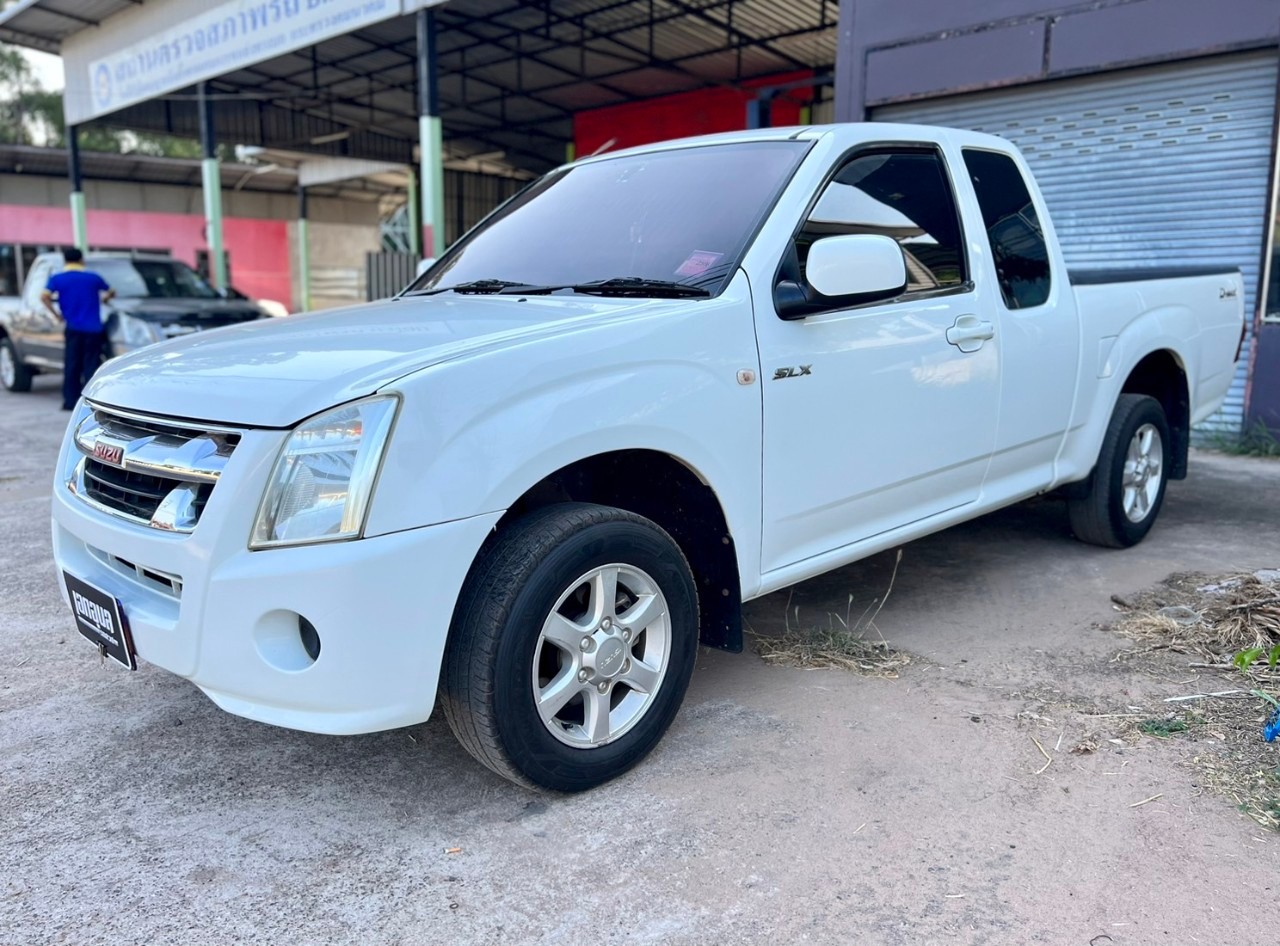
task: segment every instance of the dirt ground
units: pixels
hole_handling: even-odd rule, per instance
[[[1280,566],[1280,463],[1196,454],[1188,481],[1172,485],[1161,521],[1142,547],[1115,553],[1073,542],[1058,502],[1035,501],[905,547],[893,593],[876,621],[886,639],[916,656],[896,680],[768,665],[757,656],[702,652],[685,707],[661,747],[633,773],[582,797],[539,797],[505,783],[469,760],[437,717],[423,726],[365,737],[327,738],[272,728],[223,714],[186,681],[149,667],[133,675],[100,661],[75,632],[56,591],[48,534],[49,475],[64,423],[51,378],[29,396],[0,395],[0,537],[0,943],[399,943],[924,944],[1275,944],[1280,841],[1200,784],[1191,756],[1212,749],[1212,737],[1105,739],[1127,719],[1096,714],[1158,714],[1164,697],[1237,685],[1170,658],[1156,669],[1110,658],[1128,644],[1098,626],[1116,618],[1109,596],[1143,590],[1176,571],[1222,572]],[[888,585],[891,553],[798,586],[790,596],[791,622],[825,624],[852,604],[854,617]],[[788,593],[749,604],[749,624],[763,635],[782,629]],[[1077,756],[1067,750],[1091,731],[1102,737],[1098,752]]]

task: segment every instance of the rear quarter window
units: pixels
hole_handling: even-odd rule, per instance
[[[1031,196],[1018,166],[1009,156],[997,152],[964,149],[964,159],[982,214],[1004,303],[1010,309],[1032,308],[1046,303],[1051,287],[1051,272],[1047,244]]]

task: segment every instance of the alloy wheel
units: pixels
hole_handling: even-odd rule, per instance
[[[582,575],[565,590],[546,619],[535,648],[532,671],[534,703],[545,727],[561,742],[580,749],[595,748],[616,740],[636,725],[652,705],[666,674],[671,650],[671,622],[667,601],[655,580],[641,569],[625,564],[607,564]]]

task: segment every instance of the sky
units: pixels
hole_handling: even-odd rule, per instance
[[[52,54],[31,50],[22,50],[32,67],[33,72],[44,88],[51,90],[61,90],[64,86],[64,79],[63,66],[60,57]]]

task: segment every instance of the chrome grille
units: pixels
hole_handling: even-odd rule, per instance
[[[85,462],[83,473],[86,495],[136,518],[150,522],[164,500],[175,489],[173,479],[121,469],[90,457]],[[202,483],[195,487],[191,506],[197,520],[212,488],[211,483]]]
[[[240,431],[224,427],[191,425],[184,421],[173,421],[97,407],[76,428],[73,442],[81,455],[67,483],[67,488],[91,506],[115,516],[165,531],[190,532],[196,526],[212,491],[241,437]]]

